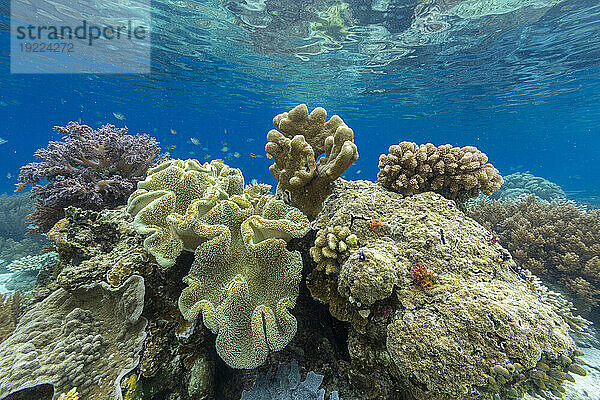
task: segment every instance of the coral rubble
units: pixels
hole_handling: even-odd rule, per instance
[[[315,217],[321,209],[323,201],[329,195],[332,182],[342,175],[358,157],[357,148],[353,141],[354,133],[337,114],[327,120],[327,111],[319,106],[309,114],[306,104],[300,104],[291,110],[275,116],[273,122],[276,128],[268,132],[267,137],[268,142],[264,148],[275,162],[268,168],[278,182],[277,194],[301,210],[311,218]]]
[[[202,165],[195,160],[171,160],[149,171],[147,179],[139,183],[138,190],[130,197],[128,210],[134,217],[133,225],[140,234],[150,234],[144,241],[145,248],[156,257],[158,263],[169,268],[183,250],[194,251],[194,261],[184,281],[187,285],[179,299],[179,307],[186,320],[193,321],[202,313],[204,324],[217,335],[216,342],[217,352],[229,366],[237,368],[255,368],[265,361],[269,350],[279,350],[289,343],[296,331],[296,319],[287,311],[295,306],[302,266],[300,254],[286,250],[286,241],[302,236],[308,231],[308,219],[298,210],[251,186],[245,191],[242,173],[216,160]]]
[[[21,167],[17,191],[33,184],[31,197],[36,200],[35,211],[29,216],[41,231],[46,232],[59,220],[63,217],[63,209],[69,206],[97,210],[125,203],[126,199],[135,189],[136,183],[144,179],[148,168],[154,163],[163,161],[166,157],[160,154],[160,147],[155,139],[145,134],[129,135],[126,128],[120,128],[107,124],[96,130],[88,126],[71,121],[66,127],[55,126],[54,130],[62,135],[62,141],[51,141],[46,148],[38,149],[34,155],[43,161],[30,163]]]
[[[560,359],[572,358],[575,352],[573,340],[569,337],[569,327],[550,305],[543,303],[516,272],[517,267],[503,248],[489,240],[489,231],[461,213],[454,202],[430,192],[404,198],[399,194],[385,190],[379,185],[364,181],[347,182],[342,180],[337,182],[321,213],[315,222],[318,226],[348,226],[359,239],[360,246],[341,266],[338,274],[321,275],[321,282],[337,288],[337,295],[346,303],[347,315],[353,324],[348,341],[348,349],[351,357],[353,381],[367,392],[367,398],[394,398],[397,387],[404,387],[417,399],[484,399],[520,397],[526,392],[540,390],[548,396],[561,385],[543,388],[536,384],[536,365],[542,359],[560,368],[561,374],[569,368]],[[523,369],[517,379],[503,377],[507,383],[502,385],[489,384],[490,367],[518,363]],[[423,265],[436,273],[436,282],[430,289],[414,282],[411,272],[415,264]],[[378,231],[372,231],[369,221],[380,218],[383,223]],[[354,324],[355,319],[366,319],[366,323]]]
[[[107,283],[93,284],[70,293],[60,288],[21,317],[12,335],[0,344],[0,398],[13,392],[43,384],[52,384],[56,390],[54,398],[76,386],[82,397],[90,400],[121,399],[120,379],[137,365],[146,335],[145,330],[147,322],[141,315],[144,303],[144,281],[140,276],[132,276],[119,288],[111,289]]]
[[[446,144],[437,147],[430,143],[418,145],[413,142],[404,141],[389,147],[389,155],[382,154],[379,159],[379,168],[378,179],[385,187],[401,193],[407,195],[429,191],[434,191],[452,199],[461,201],[478,196],[480,191],[484,194],[490,195],[502,186],[503,180],[498,171],[492,164],[488,163],[488,157],[474,146],[456,147]]]
[[[600,210],[583,211],[571,204],[539,201],[533,195],[517,203],[513,202],[483,199],[469,210],[470,216],[497,234],[501,244],[507,247],[519,266],[530,271],[544,281],[558,284],[566,294],[570,296],[578,308],[585,310],[592,306],[597,305],[600,294]]]

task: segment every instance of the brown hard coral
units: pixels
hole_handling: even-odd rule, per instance
[[[268,142],[265,148],[267,154],[271,155],[274,163],[268,168],[278,182],[277,193],[304,212],[312,219],[321,211],[324,199],[330,194],[331,183],[342,175],[358,157],[357,147],[354,143],[354,133],[337,114],[328,119],[326,109],[317,106],[309,115],[306,104],[300,104],[290,111],[278,115],[272,120],[276,128],[267,133]]]
[[[434,191],[453,199],[464,200],[478,196],[479,192],[489,195],[499,189],[503,182],[502,178],[496,168],[488,162],[488,157],[474,146],[457,147],[447,144],[437,147],[430,143],[418,145],[413,142],[404,141],[396,145],[390,146],[388,155],[382,154],[379,159],[379,167],[378,180],[385,187],[406,195],[410,195],[428,191]]]
[[[600,210],[583,211],[572,204],[540,201],[533,195],[518,202],[491,200],[481,200],[468,210],[470,216],[497,234],[500,244],[507,247],[520,267],[526,268],[545,281],[559,284],[574,301],[577,306],[587,308],[598,304],[600,293]]]

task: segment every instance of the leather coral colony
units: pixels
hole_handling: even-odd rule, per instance
[[[296,320],[288,310],[294,307],[299,292],[302,264],[300,253],[286,250],[286,242],[292,238],[302,237],[308,230],[308,220],[304,214],[252,185],[245,188],[241,170],[231,168],[217,160],[201,165],[195,160],[171,160],[149,171],[147,179],[138,185],[138,189],[129,199],[128,211],[135,216],[133,224],[138,233],[149,234],[144,243],[145,248],[156,257],[158,263],[165,269],[173,265],[182,250],[194,251],[194,261],[184,282],[188,284],[179,297],[179,309],[187,320],[194,321],[201,313],[205,325],[217,335],[216,344],[217,353],[230,366],[236,368],[254,368],[264,363],[270,350],[277,351],[286,346],[296,333]]]

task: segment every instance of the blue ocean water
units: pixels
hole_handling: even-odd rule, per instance
[[[330,2],[322,1],[153,1],[152,73],[141,75],[50,74],[46,75],[10,74],[8,3],[3,0],[0,21],[0,137],[8,141],[0,146],[0,192],[12,192],[20,166],[32,160],[33,152],[58,136],[51,129],[75,119],[94,127],[107,123],[128,127],[131,133],[146,132],[158,138],[163,146],[176,145],[169,153],[179,158],[221,158],[245,171],[247,177],[275,184],[267,169],[270,162],[264,156],[265,135],[272,126],[272,117],[300,103],[325,107],[330,114],[338,113],[354,131],[360,157],[345,176],[375,180],[378,156],[400,140],[478,146],[503,175],[524,170],[558,183],[574,198],[600,197],[599,145],[600,87],[600,5],[591,0],[482,0],[454,1],[421,2],[404,0]]]

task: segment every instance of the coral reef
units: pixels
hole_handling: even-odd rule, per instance
[[[337,226],[319,230],[313,246],[310,250],[310,254],[312,258],[317,264],[317,269],[321,271],[325,271],[326,274],[335,273],[339,272],[339,266],[349,257],[350,253],[358,248],[358,239],[355,234],[351,234],[348,227]]]
[[[137,366],[145,337],[146,318],[141,317],[144,301],[144,281],[140,276],[132,276],[119,288],[111,289],[107,283],[93,284],[70,293],[63,289],[57,290],[22,316],[11,336],[0,344],[0,398],[19,390],[47,383],[55,387],[55,400],[59,393],[69,390],[75,385],[83,398],[91,400],[121,399],[120,379]]]
[[[323,202],[330,192],[331,183],[341,176],[359,156],[353,140],[354,133],[337,114],[327,120],[327,111],[319,106],[309,114],[306,104],[301,104],[289,111],[275,116],[273,122],[276,128],[268,132],[265,150],[274,162],[268,169],[278,182],[277,194],[312,218],[321,210]]]
[[[286,241],[304,235],[308,229],[308,220],[301,212],[268,194],[255,197],[262,192],[251,186],[244,194],[244,181],[240,171],[217,161],[201,165],[195,160],[171,160],[149,171],[147,179],[139,184],[129,201],[128,210],[134,217],[133,225],[139,234],[149,234],[143,245],[163,267],[171,267],[182,250],[194,251],[194,261],[184,282],[188,284],[179,297],[179,307],[186,320],[193,321],[202,313],[204,324],[217,335],[216,342],[217,353],[229,366],[237,368],[255,368],[265,361],[269,350],[278,351],[291,340],[296,331],[296,319],[287,311],[295,305],[302,266],[300,254],[286,250]]]
[[[300,375],[297,362],[294,360],[288,364],[280,365],[275,375],[271,370],[265,375],[260,375],[251,389],[243,392],[241,400],[284,400],[288,399],[307,400],[323,400],[325,395],[325,389],[319,389],[324,377],[311,371],[306,376],[305,381],[300,381]],[[337,392],[333,391],[328,399],[335,400],[339,398]]]
[[[576,306],[583,311],[597,305],[600,292],[600,210],[583,211],[571,204],[538,201],[533,195],[517,203],[504,201],[482,199],[468,211],[470,216],[497,234],[500,244],[507,247],[519,266],[530,271],[544,281],[557,283],[566,294],[571,297]]]
[[[21,295],[18,291],[13,294],[0,294],[0,343],[4,341],[13,331],[17,323],[20,312]]]
[[[70,291],[91,283],[105,281],[114,287],[121,285],[132,274],[146,276],[152,271],[154,260],[143,248],[142,239],[131,226],[132,217],[122,208],[111,210],[91,211],[70,207],[65,210],[65,217],[56,224],[48,233],[48,237],[55,249],[60,255],[60,263],[54,268],[41,270],[37,282],[42,285],[37,291],[38,298],[42,298],[56,288],[61,287]]]
[[[32,289],[36,281],[38,274],[41,269],[51,267],[58,263],[58,254],[54,252],[50,252],[33,256],[31,255],[25,256],[15,260],[6,266],[7,270],[13,273],[10,278],[6,283],[6,288],[9,290],[18,290],[26,292]]]
[[[537,363],[542,359],[556,366],[561,357],[573,358],[575,344],[569,335],[569,327],[551,306],[542,302],[519,275],[515,263],[500,245],[490,241],[489,232],[459,211],[454,202],[430,192],[404,198],[399,194],[385,190],[379,185],[364,181],[347,182],[339,179],[315,223],[320,226],[348,226],[362,245],[341,265],[339,274],[321,275],[346,303],[347,314],[353,322],[348,341],[348,348],[352,362],[352,381],[367,393],[366,398],[400,398],[396,390],[403,386],[417,399],[455,399],[459,400],[505,398],[538,389],[535,372]],[[523,366],[522,377],[512,385],[493,385],[487,380],[492,366],[518,363]],[[414,283],[411,271],[417,263],[437,273],[436,283],[430,289]],[[372,231],[369,221],[380,218],[383,224],[377,232]],[[361,330],[353,323],[356,318],[367,319]],[[558,386],[545,388],[544,395],[550,395],[552,390],[559,390]]]
[[[54,252],[50,252],[42,254],[33,256],[29,255],[18,259],[14,261],[7,265],[6,269],[12,272],[32,271],[37,271],[43,268],[43,267],[55,264],[58,262],[58,254]]]
[[[554,199],[566,199],[565,193],[560,186],[541,177],[535,176],[527,172],[524,173],[518,172],[503,177],[504,181],[502,187],[491,195],[491,199],[502,200],[516,200],[521,196],[535,194],[536,198],[550,201]]]
[[[29,193],[21,193],[17,194],[9,195],[4,194],[0,195],[0,268],[16,259],[30,255],[35,255],[40,253],[44,245],[47,245],[47,239],[41,235],[26,235],[29,230],[27,219],[27,215],[34,211],[34,203],[29,197]]]
[[[488,157],[474,146],[457,147],[447,144],[437,147],[430,143],[418,145],[413,142],[404,141],[389,147],[389,155],[382,154],[379,159],[379,172],[377,176],[383,186],[406,195],[430,191],[434,191],[450,199],[461,201],[478,196],[480,191],[484,194],[490,195],[502,186],[503,180],[498,171],[492,164],[488,163]]]
[[[155,139],[145,134],[129,135],[126,128],[120,128],[107,124],[96,130],[88,126],[71,121],[66,127],[55,126],[55,131],[62,135],[62,141],[51,141],[46,148],[38,149],[34,155],[42,162],[33,162],[21,167],[16,191],[21,190],[32,184],[32,198],[36,199],[35,210],[29,217],[37,226],[40,231],[47,232],[63,215],[63,209],[69,206],[97,210],[125,203],[126,199],[135,189],[136,183],[144,179],[148,169],[153,163],[162,162],[166,157],[160,154],[160,147]]]
[[[542,302],[552,307],[555,312],[562,317],[564,321],[568,324],[571,332],[571,336],[575,339],[578,344],[582,344],[589,348],[589,342],[594,340],[592,336],[593,334],[591,328],[592,322],[580,316],[573,303],[569,301],[560,293],[550,290],[547,286],[543,284],[539,278],[531,273],[531,271],[524,269],[520,269],[519,273],[526,281],[531,289],[538,297]]]

